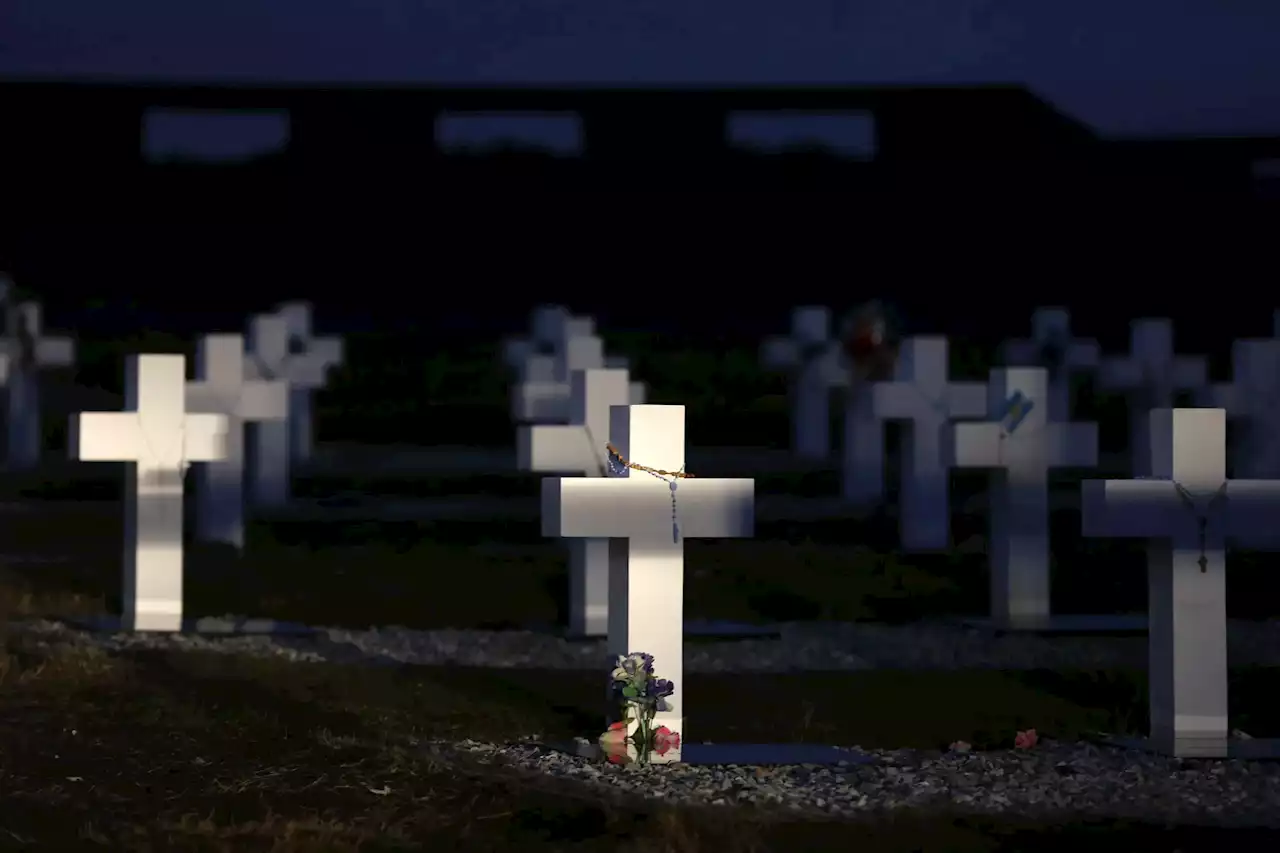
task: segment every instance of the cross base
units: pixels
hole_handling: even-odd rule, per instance
[[[652,763],[680,763],[692,765],[784,766],[791,765],[823,765],[827,766],[876,763],[876,757],[852,748],[803,743],[772,743],[762,744],[740,743],[682,743],[680,750],[671,750],[663,756],[654,756]],[[569,743],[557,742],[542,744],[543,748],[572,755],[594,761],[607,762],[608,754],[596,743],[579,739]]]
[[[267,619],[239,617],[217,617],[183,618],[179,629],[175,629],[172,625],[152,627],[142,624],[141,617],[135,626],[128,625],[123,617],[118,615],[62,616],[49,616],[52,621],[59,621],[78,629],[96,633],[125,633],[135,631],[142,631],[189,634],[207,636],[246,636],[250,635],[311,636],[318,634],[316,629],[304,625]]]
[[[1103,744],[1122,749],[1140,751],[1146,753],[1181,758],[1252,760],[1280,760],[1280,739],[1271,738],[1241,739],[1219,737],[1183,737],[1175,740],[1128,736],[1103,736],[1100,740]]]
[[[1057,635],[1084,634],[1146,634],[1148,630],[1148,617],[1144,614],[1050,614],[1046,615],[1020,616],[1002,619],[978,618],[961,620],[965,627],[999,634],[1014,633]]]
[[[688,637],[711,638],[737,638],[770,639],[780,638],[782,633],[780,625],[761,625],[723,620],[685,620],[684,625],[684,635]],[[564,633],[567,640],[598,640],[607,636],[607,625],[601,626],[596,622],[589,621],[588,625],[597,625],[596,632],[586,631],[576,631],[572,627]]]

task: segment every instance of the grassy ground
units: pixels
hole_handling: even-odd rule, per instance
[[[439,668],[361,669],[193,653],[111,655],[67,646],[43,647],[10,632],[0,653],[0,794],[7,806],[0,827],[2,849],[233,850],[315,851],[380,850],[622,851],[674,853],[815,850],[1067,850],[1095,842],[1125,850],[1227,849],[1251,836],[1246,832],[1109,823],[1048,827],[1011,820],[959,819],[911,813],[863,821],[805,820],[757,811],[658,806],[618,800],[572,782],[525,775],[437,753],[422,743],[435,738],[510,740],[519,732],[565,737],[591,730],[597,717],[598,680],[586,673],[502,672]],[[1131,673],[1064,675],[983,673],[909,674],[873,673],[742,678],[708,676],[689,685],[690,701],[708,719],[741,720],[741,726],[717,729],[725,742],[786,734],[799,740],[847,742],[855,737],[864,746],[937,748],[954,738],[968,739],[979,748],[1007,748],[1014,729],[1034,723],[1051,736],[1071,738],[1097,727],[1122,729],[1140,715],[1141,676]],[[1265,708],[1265,673],[1237,673],[1233,701]],[[733,712],[748,695],[770,697],[750,722]]]
[[[1196,850],[1245,842],[1241,833],[1120,824],[1047,827],[1018,822],[907,814],[855,823],[616,801],[570,782],[514,774],[426,748],[431,738],[508,741],[528,734],[561,740],[593,733],[600,718],[598,674],[429,667],[362,669],[192,653],[108,653],[37,645],[28,637],[8,630],[0,663],[0,799],[12,805],[0,820],[0,849],[326,850],[613,850],[661,853],[815,850],[1065,850],[1105,842],[1127,850]],[[217,550],[194,549],[188,561],[188,599],[193,615],[245,612],[313,623],[491,626],[556,616],[562,562],[554,547],[508,529],[505,543],[477,544],[464,530],[307,525],[284,529],[255,528],[250,557],[239,563]],[[1016,730],[1033,726],[1045,737],[1072,741],[1098,731],[1138,733],[1145,727],[1145,681],[1140,672],[877,672],[705,677],[686,684],[693,727],[724,743],[775,740],[936,749],[962,739],[981,749],[1007,749]],[[757,619],[812,616],[764,612],[780,593],[779,566],[797,611],[817,606],[820,618],[905,614],[931,598],[955,600],[951,582],[902,560],[847,546],[767,542],[690,544],[689,610],[697,616]],[[11,554],[61,557],[61,562],[10,563],[0,576],[0,617],[117,608],[118,564],[119,508],[67,504],[11,517]],[[1232,724],[1257,736],[1280,735],[1271,670],[1232,672]],[[749,701],[757,711],[748,719],[738,712]]]
[[[567,592],[563,544],[542,538],[536,521],[466,521],[372,522],[252,524],[243,557],[226,548],[192,544],[187,551],[186,604],[190,616],[240,614],[347,627],[394,624],[418,628],[492,628],[565,624]],[[952,531],[963,546],[941,554],[907,554],[890,550],[896,536],[893,519],[840,519],[802,524],[760,523],[753,540],[691,541],[686,544],[686,611],[690,618],[755,622],[823,620],[903,621],[987,612],[988,598],[983,518],[957,513]],[[49,501],[39,511],[5,510],[8,530],[0,564],[47,553],[61,558],[60,562],[16,565],[33,595],[77,593],[88,610],[119,612],[122,507],[117,499],[92,502]],[[1146,609],[1144,562],[1140,544],[1080,542],[1078,516],[1066,511],[1054,523],[1053,603],[1055,612],[1142,612]],[[1276,617],[1280,579],[1272,555],[1233,552],[1228,563],[1229,614],[1238,618]]]

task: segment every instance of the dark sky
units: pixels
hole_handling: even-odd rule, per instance
[[[204,3],[164,0],[6,0],[0,15],[0,76],[96,76],[277,81],[715,83],[1023,82],[1106,135],[1280,133],[1280,5],[1270,0],[821,0],[686,0],[675,4],[649,0],[370,0],[220,0]],[[174,139],[208,136],[207,131],[168,131]],[[275,130],[259,128],[254,132],[267,145]]]

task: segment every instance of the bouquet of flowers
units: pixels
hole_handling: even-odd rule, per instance
[[[619,656],[611,675],[611,695],[621,705],[621,720],[614,722],[600,738],[601,744],[615,763],[627,763],[632,746],[638,763],[648,763],[652,754],[663,756],[670,750],[680,748],[680,735],[664,726],[654,727],[654,719],[659,710],[670,710],[666,698],[674,694],[674,686],[670,680],[655,677],[653,665],[654,657],[644,652]]]

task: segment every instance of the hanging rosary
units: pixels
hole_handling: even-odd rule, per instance
[[[644,472],[668,483],[671,494],[672,514],[672,528],[673,544],[679,544],[679,530],[677,517],[676,494],[679,479],[686,478],[693,478],[694,475],[682,471],[668,471],[654,468],[627,461],[612,443],[606,443],[605,447],[608,453],[608,462],[610,470],[615,474],[622,474],[628,469]]]
[[[602,459],[598,451],[598,445],[594,436],[593,431],[588,423],[584,423],[583,426],[585,436],[597,469],[598,475],[602,477],[607,476],[607,469],[612,469],[612,455],[607,450],[607,458]],[[606,447],[610,446],[606,442]]]
[[[1194,495],[1179,483],[1172,481],[1179,497],[1196,518],[1198,526],[1200,556],[1197,562],[1200,568],[1201,573],[1206,573],[1208,564],[1207,553],[1207,527],[1209,520],[1209,512],[1220,499],[1226,496],[1227,483],[1225,481],[1212,496],[1201,513],[1196,506]]]
[[[1012,436],[1034,407],[1034,401],[1016,389],[1006,401],[997,423],[1000,429],[997,459],[1003,463],[1005,441]]]

